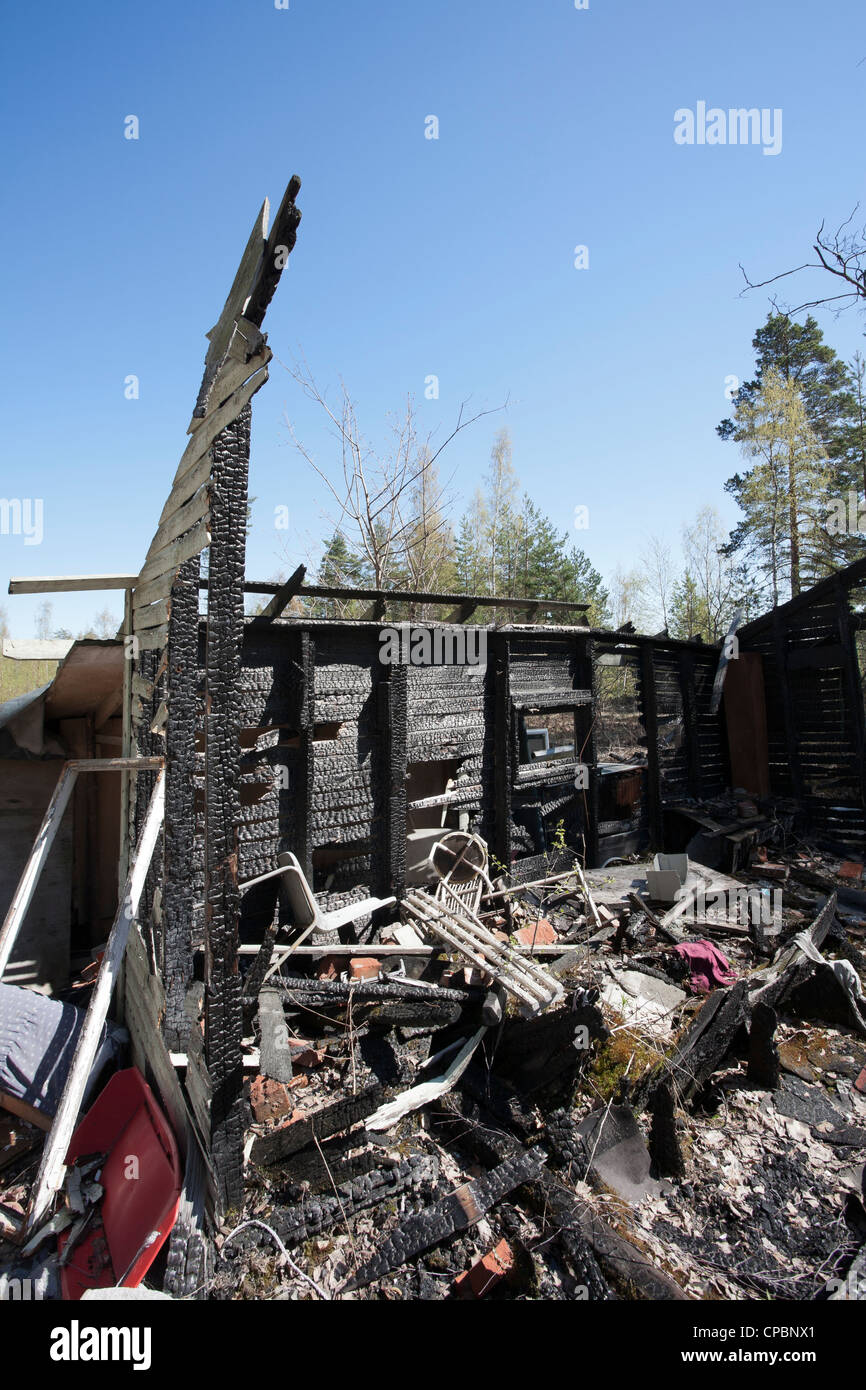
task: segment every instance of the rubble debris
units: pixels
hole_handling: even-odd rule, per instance
[[[384,1275],[426,1250],[480,1220],[487,1211],[516,1187],[529,1180],[537,1173],[540,1158],[528,1150],[505,1160],[484,1177],[462,1185],[453,1193],[429,1209],[408,1219],[368,1262],[351,1277],[344,1286],[344,1290],[354,1290]]]

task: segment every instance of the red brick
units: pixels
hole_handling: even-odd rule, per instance
[[[294,1102],[286,1086],[262,1075],[257,1075],[250,1084],[250,1102],[255,1122],[263,1123],[283,1116],[294,1110]]]
[[[292,1055],[292,1061],[293,1065],[308,1069],[313,1069],[323,1064],[326,1055],[324,1051],[307,1047],[303,1047]]]
[[[838,877],[846,879],[860,881],[863,873],[863,864],[852,861],[845,861],[840,866],[838,870]]]
[[[517,940],[521,945],[555,944],[558,939],[556,933],[551,925],[547,920],[542,918],[537,922],[519,929],[515,934]]]
[[[377,978],[380,972],[380,961],[376,958],[354,957],[349,960],[348,972],[351,979],[358,980],[373,979]]]
[[[459,1297],[469,1299],[481,1297],[510,1273],[514,1265],[514,1255],[506,1240],[502,1239],[496,1247],[478,1260],[455,1280],[455,1290]]]

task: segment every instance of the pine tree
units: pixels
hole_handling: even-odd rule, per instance
[[[829,502],[830,472],[823,445],[809,419],[804,395],[794,381],[771,367],[762,374],[760,388],[738,403],[732,436],[753,466],[738,479],[736,496],[745,515],[742,524],[745,548],[769,583],[773,604],[800,592],[803,582],[813,582],[821,572],[827,532],[820,526]]]
[[[716,430],[721,439],[736,439],[746,412],[756,410],[766,375],[775,373],[800,394],[807,421],[827,461],[822,488],[827,495],[840,497],[863,483],[862,460],[857,451],[857,437],[851,432],[856,420],[855,386],[849,368],[825,342],[816,321],[810,314],[803,325],[795,322],[786,314],[771,313],[752,339],[757,355],[755,378],[743,384],[734,397],[735,417],[723,420]],[[763,483],[739,472],[726,482],[726,490],[743,508],[745,516],[732,531],[727,552],[750,554],[756,546],[765,554],[767,541],[754,535],[755,495]],[[813,534],[810,555],[809,577],[818,577],[853,558],[858,546],[847,537],[826,532],[821,536]],[[794,527],[794,554],[788,557],[796,575],[799,568]],[[818,504],[824,499],[817,497],[799,498],[798,502]]]

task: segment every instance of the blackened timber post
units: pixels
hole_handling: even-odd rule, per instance
[[[164,857],[162,961],[166,1005],[162,1032],[169,1050],[186,1051],[190,1022],[185,1005],[187,993],[193,978],[194,855],[195,829],[196,714],[198,667],[198,584],[201,558],[195,556],[183,564],[172,587],[168,635],[168,686],[171,696],[171,715],[166,728],[165,852]]]
[[[384,685],[386,697],[384,704],[386,725],[384,745],[387,768],[388,801],[386,814],[387,866],[390,885],[384,891],[400,900],[405,894],[406,882],[407,832],[408,711],[408,666],[402,662],[389,664]]]
[[[599,856],[599,808],[600,790],[597,760],[596,711],[596,691],[594,646],[591,638],[578,636],[576,640],[576,688],[587,689],[591,692],[591,702],[587,705],[576,707],[575,714],[577,739],[575,750],[581,767],[587,769],[588,787],[583,796],[585,828],[585,862],[587,867],[597,867]]]
[[[294,821],[297,827],[297,855],[309,883],[313,884],[313,843],[312,822],[314,782],[315,686],[315,640],[310,632],[304,631],[300,634],[301,696],[299,780],[298,797],[299,813]]]
[[[696,672],[695,653],[681,650],[679,658],[679,678],[687,758],[689,795],[697,800],[701,794],[701,766],[698,734],[695,684]]]
[[[491,634],[493,660],[488,667],[488,679],[492,678],[494,748],[493,752],[494,798],[494,824],[493,855],[508,870],[511,864],[512,816],[512,798],[514,770],[512,716],[512,705],[510,689],[510,655],[508,635],[504,633]]]
[[[773,613],[773,628],[774,650],[782,707],[785,736],[792,790],[795,798],[802,799],[804,794],[804,783],[798,745],[797,732],[787,668],[787,629],[781,613],[776,609]]]
[[[243,590],[251,409],[248,403],[236,420],[219,434],[213,445],[210,493],[210,550],[205,675],[205,1054],[211,1089],[211,1148],[221,1199],[226,1207],[239,1205],[243,1192],[242,1035],[241,984],[238,965],[238,929],[240,905],[238,882],[238,827],[240,816],[240,712],[238,695],[243,631]]]
[[[839,639],[843,654],[843,669],[847,700],[851,713],[852,739],[863,801],[866,806],[866,720],[864,716],[863,687],[856,645],[856,635],[852,624],[847,587],[837,575],[834,590],[836,601]]]
[[[656,687],[652,645],[646,641],[640,643],[641,699],[644,726],[647,743],[647,792],[651,848],[658,850],[663,850],[663,830],[660,767],[658,743],[658,720]]]

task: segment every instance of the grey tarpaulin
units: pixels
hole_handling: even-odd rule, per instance
[[[85,1016],[84,1012],[73,1005],[50,999],[36,992],[12,985],[0,984],[0,1091],[53,1117],[59,1102]],[[106,1063],[117,1063],[128,1036],[122,1028],[110,1023],[103,1027],[99,1049],[84,1098],[86,1102],[94,1084]]]

